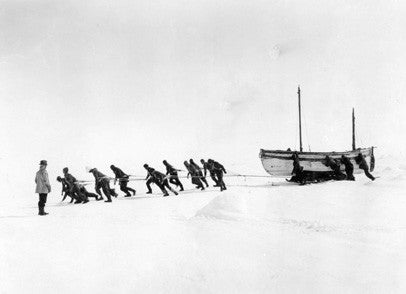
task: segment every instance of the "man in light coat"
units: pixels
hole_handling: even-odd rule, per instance
[[[38,204],[39,212],[38,214],[42,216],[49,214],[44,211],[44,209],[47,199],[47,194],[51,192],[51,186],[49,180],[48,174],[46,170],[47,165],[47,161],[45,160],[41,160],[40,163],[40,169],[36,174],[35,182],[36,184],[36,189],[35,193],[39,193],[39,200]]]

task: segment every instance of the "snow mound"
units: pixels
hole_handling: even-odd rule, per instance
[[[203,217],[220,219],[229,220],[236,220],[241,219],[245,217],[247,213],[247,208],[246,199],[242,196],[227,192],[212,199],[209,203],[199,210],[196,213],[195,217]]]

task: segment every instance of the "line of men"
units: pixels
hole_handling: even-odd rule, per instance
[[[63,170],[64,177],[57,176],[57,181],[61,182],[62,188],[63,202],[67,197],[71,197],[71,203],[85,203],[89,202],[89,198],[94,198],[98,201],[103,200],[103,193],[107,199],[104,202],[112,202],[112,196],[117,198],[118,194],[110,186],[110,182],[111,178],[102,173],[96,168],[90,168],[88,172],[92,173],[95,179],[95,190],[97,194],[87,191],[83,183],[77,180],[74,176],[69,173],[69,170],[66,166]],[[223,178],[223,173],[226,173],[224,166],[210,158],[207,162],[201,159],[202,167],[198,166],[191,158],[188,163],[186,160],[184,163],[188,171],[187,178],[191,177],[192,183],[199,189],[204,190],[203,182],[207,187],[209,186],[206,179],[207,171],[209,171],[211,179],[215,182],[214,187],[220,187],[220,191],[227,190]],[[169,196],[167,189],[176,195],[179,193],[171,187],[169,183],[181,188],[179,191],[184,191],[184,187],[179,178],[178,173],[180,170],[175,168],[165,160],[163,162],[166,168],[166,175],[145,164],[144,167],[147,171],[146,184],[148,190],[147,195],[152,193],[151,183],[153,183],[158,186],[165,196]],[[120,186],[120,190],[125,193],[125,197],[130,197],[136,195],[136,190],[132,188],[128,187],[129,175],[125,173],[118,167],[111,165],[110,167],[115,175],[114,184],[118,181]]]
[[[344,180],[355,181],[355,178],[353,174],[354,170],[354,165],[348,157],[344,155],[341,156],[341,159],[334,159],[328,156],[325,157],[324,165],[331,168],[331,172],[312,172],[303,170],[303,168],[300,164],[299,157],[297,153],[292,154],[293,164],[292,176],[289,182],[297,182],[302,185],[309,181],[317,182],[329,180]],[[360,152],[355,158],[355,162],[358,164],[359,168],[363,170],[366,176],[374,182],[375,178],[369,171],[369,167],[363,155]],[[345,175],[341,170],[341,164],[343,164],[345,168]]]
[[[220,191],[223,191],[227,189],[223,179],[223,174],[227,173],[223,165],[218,162],[208,158],[207,162],[203,159],[200,160],[203,167],[201,167],[195,163],[193,159],[188,160],[190,161],[184,161],[184,164],[188,173],[187,178],[191,178],[192,184],[198,189],[205,190],[204,184],[207,188],[209,185],[206,178],[208,170],[211,178],[215,183],[214,187],[220,187]],[[147,164],[144,164],[144,167],[147,171],[146,183],[148,191],[147,194],[152,194],[151,184],[153,183],[159,187],[165,196],[169,196],[167,189],[176,195],[179,193],[173,189],[169,184],[170,183],[181,189],[178,191],[184,191],[183,185],[179,179],[178,172],[183,170],[175,168],[165,160],[163,162],[166,168],[166,175],[160,172],[151,167]]]

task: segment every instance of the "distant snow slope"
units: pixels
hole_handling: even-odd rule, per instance
[[[258,178],[254,179],[226,178],[228,190],[223,193],[212,187],[203,192],[193,190],[188,183],[188,190],[178,196],[162,198],[160,194],[146,195],[143,181],[137,183],[138,196],[129,198],[119,197],[109,204],[92,201],[85,205],[62,203],[55,189],[47,206],[50,216],[37,217],[36,198],[22,204],[1,208],[0,217],[0,293],[404,293],[406,289],[404,277],[406,273],[406,229],[405,168],[401,164],[379,167],[375,174],[382,177],[371,183],[365,176],[359,175],[356,182],[333,182],[299,187],[280,180]]]

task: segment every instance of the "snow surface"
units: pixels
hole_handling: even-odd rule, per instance
[[[92,201],[85,205],[60,203],[59,186],[50,195],[46,210],[51,214],[45,217],[37,216],[36,197],[20,205],[5,207],[0,211],[0,293],[404,293],[406,286],[404,276],[406,272],[406,245],[405,206],[406,169],[404,165],[391,167],[380,165],[374,174],[382,176],[374,182],[359,174],[356,182],[332,182],[315,185],[301,186],[270,178],[225,178],[229,189],[223,193],[212,187],[203,192],[191,189],[191,184],[181,195],[163,198],[160,194],[146,195],[144,182],[132,182],[138,189],[137,197],[125,198],[121,195],[110,204]],[[379,158],[377,163],[392,162],[393,158]]]

